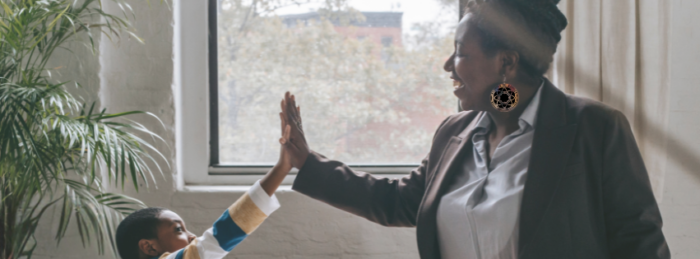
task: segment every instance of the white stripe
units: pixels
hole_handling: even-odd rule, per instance
[[[175,252],[168,255],[169,256],[164,257],[162,256],[158,258],[161,259],[175,259],[179,250]]]
[[[260,185],[260,179],[248,190],[248,194],[257,207],[266,215],[269,216],[281,206],[278,200],[275,195],[269,196]]]
[[[213,228],[209,228],[204,232],[202,236],[198,237],[198,241],[196,245],[198,250],[199,255],[201,259],[220,259],[226,256],[228,252],[222,249],[219,244],[217,239],[213,236]]]

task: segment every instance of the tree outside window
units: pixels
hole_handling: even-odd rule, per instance
[[[353,164],[417,164],[428,152],[434,131],[445,117],[456,112],[456,99],[452,94],[450,76],[442,70],[443,63],[453,50],[453,29],[457,22],[457,1],[437,0],[425,0],[420,3],[442,10],[434,20],[405,25],[404,20],[408,11],[397,9],[379,12],[362,10],[346,0],[326,1],[320,4],[309,1],[271,0],[221,0],[218,11],[218,56],[219,140],[221,164],[272,164],[277,158],[279,150],[279,103],[285,91],[296,93],[300,106],[307,138],[312,149],[329,157]],[[295,13],[279,13],[288,6],[314,6],[312,10]]]

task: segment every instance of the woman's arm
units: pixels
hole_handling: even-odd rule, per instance
[[[378,178],[364,172],[354,171],[342,162],[330,160],[320,154],[310,151],[306,142],[301,125],[301,118],[293,96],[286,92],[285,99],[282,103],[283,116],[291,127],[290,138],[285,147],[289,153],[291,162],[299,171],[294,182],[293,189],[308,196],[385,226],[416,226],[416,216],[426,188],[426,172],[429,161],[429,156],[422,160],[421,165],[407,176],[397,179]]]
[[[618,111],[614,112],[603,143],[605,143],[603,171],[603,194],[606,228],[611,258],[670,258],[670,252],[661,229],[662,221],[659,209],[652,191],[650,181],[640,153],[628,122],[624,115]]]
[[[416,225],[416,216],[425,191],[426,168],[428,161],[427,157],[422,161],[421,165],[407,176],[397,179],[377,178],[367,173],[353,170],[341,162],[328,159],[318,153],[312,152],[304,163],[304,167],[300,169],[292,187],[296,191],[345,211],[349,212],[385,226],[396,226],[411,227]]]

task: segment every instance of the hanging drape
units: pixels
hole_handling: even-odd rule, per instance
[[[563,33],[550,73],[553,83],[567,93],[598,100],[623,112],[632,126],[634,134],[643,156],[657,199],[661,200],[666,158],[666,128],[668,113],[669,63],[670,13],[671,0],[561,0],[559,7],[569,20],[569,25]]]

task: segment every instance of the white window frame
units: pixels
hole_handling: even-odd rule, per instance
[[[219,166],[210,164],[210,149],[209,142],[210,138],[209,67],[209,0],[174,0],[174,82],[173,86],[175,111],[176,141],[176,185],[180,190],[190,186],[239,185],[251,185],[271,169],[271,166],[260,165],[238,166]],[[415,165],[350,165],[351,168],[383,177],[397,178],[406,175],[418,166],[417,162]],[[289,185],[293,183],[297,170],[293,169],[282,184]]]

